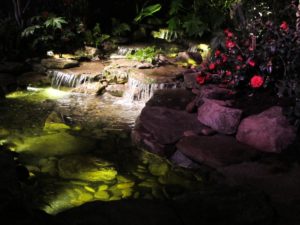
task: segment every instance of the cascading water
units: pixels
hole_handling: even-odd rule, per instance
[[[83,84],[87,83],[91,81],[91,78],[87,75],[82,74],[80,75],[73,74],[60,71],[56,70],[50,70],[47,72],[49,77],[51,78],[52,82],[51,81],[51,86],[59,89],[62,86],[72,87],[76,87],[82,84]]]
[[[137,101],[145,102],[149,100],[153,95],[155,91],[165,89],[172,89],[181,88],[183,87],[182,83],[175,82],[169,83],[146,83],[137,79],[135,79],[131,77],[129,77],[127,85],[127,89],[124,94],[123,98],[128,102]]]

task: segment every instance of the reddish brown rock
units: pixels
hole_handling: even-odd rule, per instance
[[[249,145],[254,147],[259,150],[266,152],[270,152],[279,153],[290,145],[294,141],[296,137],[296,133],[294,128],[289,123],[287,119],[282,113],[282,107],[275,106],[259,114],[250,116],[246,118],[241,122],[236,136],[237,140],[241,142]]]
[[[195,95],[190,91],[183,89],[164,89],[160,90],[156,90],[151,98],[146,104],[146,106],[157,106],[164,107],[177,110],[183,110],[186,108],[190,101],[192,101],[195,97]]]
[[[234,134],[236,131],[239,124],[242,113],[242,111],[238,109],[231,108],[223,106],[213,100],[209,100],[207,99],[203,105],[198,108],[198,120],[205,125],[210,127],[220,133],[227,134]]]
[[[154,136],[158,143],[163,144],[172,144],[179,140],[183,136],[184,132],[188,130],[192,130],[196,132],[194,133],[199,133],[204,126],[197,119],[197,114],[191,114],[184,111],[175,110],[162,107],[145,107],[142,111],[140,117],[140,121],[143,127],[150,133]]]
[[[185,137],[178,142],[176,146],[178,150],[190,158],[195,161],[212,167],[216,167],[228,165],[250,160],[258,154],[250,147],[246,145],[239,143],[231,136],[216,135],[214,136],[193,136]]]

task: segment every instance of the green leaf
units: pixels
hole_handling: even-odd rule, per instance
[[[62,17],[52,17],[50,18],[44,22],[45,27],[47,28],[51,28],[55,30],[56,29],[62,29],[62,25],[65,24],[67,24],[67,21]]]
[[[37,25],[32,25],[34,26],[30,26],[23,30],[23,32],[21,34],[22,37],[27,37],[34,34],[36,31],[36,30],[41,28],[41,26]]]
[[[200,20],[201,19],[194,15],[190,15],[192,16],[187,17],[182,25],[185,30],[189,36],[195,36],[193,37],[199,36],[201,37],[206,29],[207,29],[207,25]]]
[[[161,7],[161,4],[153,4],[155,5],[151,5],[145,8],[142,8],[139,14],[135,17],[134,21],[137,22],[141,21],[142,19],[146,17],[151,16],[155,13],[159,11],[160,11]]]
[[[167,22],[169,31],[170,30],[174,30],[172,31],[176,30],[179,30],[180,28],[181,22],[179,18],[174,16],[175,17],[171,17]]]
[[[170,6],[170,10],[169,13],[171,15],[175,15],[179,13],[183,8],[182,0],[176,0],[172,1],[172,2]]]

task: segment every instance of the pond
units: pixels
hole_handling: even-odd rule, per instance
[[[33,204],[50,214],[54,214],[90,201],[110,201],[131,198],[156,199],[169,199],[173,197],[199,188],[202,184],[201,176],[194,172],[181,169],[174,166],[164,159],[132,146],[130,139],[131,130],[144,104],[139,102],[131,103],[119,98],[106,94],[101,96],[73,93],[69,90],[59,90],[51,88],[36,88],[30,87],[26,90],[10,93],[0,104],[0,144],[9,146],[10,150],[18,153],[18,161],[27,168],[30,174],[29,180],[24,187],[29,200]]]

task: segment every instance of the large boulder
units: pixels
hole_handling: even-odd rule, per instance
[[[210,127],[219,132],[225,134],[234,134],[236,131],[239,124],[242,113],[242,111],[238,109],[231,108],[224,106],[218,101],[210,100],[206,99],[203,105],[201,105],[198,109],[198,120],[205,125]]]
[[[197,114],[190,114],[184,111],[175,110],[162,107],[145,107],[142,111],[140,117],[140,122],[145,129],[154,136],[158,143],[163,144],[173,144],[177,141],[183,136],[184,132],[188,130],[192,130],[196,133],[199,133],[204,126],[197,120]]]
[[[79,66],[79,62],[75,60],[62,58],[49,58],[45,59],[42,59],[40,64],[48,69],[63,69],[70,68],[74,67]]]
[[[242,120],[238,128],[238,131],[236,136],[237,140],[241,142],[249,145],[254,147],[259,150],[266,152],[270,152],[279,153],[286,148],[295,140],[296,136],[296,132],[293,126],[290,125],[287,119],[282,112],[282,107],[274,106],[263,112],[262,113],[250,116]]]
[[[190,91],[183,89],[161,89],[163,90],[158,90],[154,92],[154,94],[151,98],[146,104],[146,106],[158,106],[165,107],[178,110],[184,110],[190,101],[192,101],[195,97],[195,95]]]
[[[195,161],[212,167],[216,167],[228,165],[242,162],[251,160],[257,154],[254,149],[248,146],[237,142],[234,137],[228,136],[218,135],[213,136],[191,136],[185,137],[178,142],[176,146],[179,151],[190,158]]]

